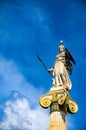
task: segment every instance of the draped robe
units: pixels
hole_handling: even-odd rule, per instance
[[[72,84],[69,77],[68,72],[66,66],[67,66],[66,62],[67,63],[66,61],[65,52],[63,52],[59,54],[56,56],[56,61],[52,70],[53,72],[53,85],[56,86],[62,86],[67,89],[70,90],[72,86]]]

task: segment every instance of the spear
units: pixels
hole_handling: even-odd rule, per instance
[[[48,72],[48,68],[47,67],[39,55],[37,55],[38,60],[40,61],[49,74],[52,76],[52,74]]]

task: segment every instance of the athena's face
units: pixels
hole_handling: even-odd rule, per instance
[[[63,45],[60,45],[59,50],[60,53],[64,52],[64,48],[65,49]]]

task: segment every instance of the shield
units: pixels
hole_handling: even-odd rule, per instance
[[[75,65],[76,63],[70,52],[69,52],[67,48],[64,49],[66,49],[65,56],[67,60],[71,60]]]

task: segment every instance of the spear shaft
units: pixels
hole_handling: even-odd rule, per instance
[[[37,55],[38,60],[40,61],[49,74],[52,76],[52,74],[48,72],[48,68],[47,67],[39,55]]]

